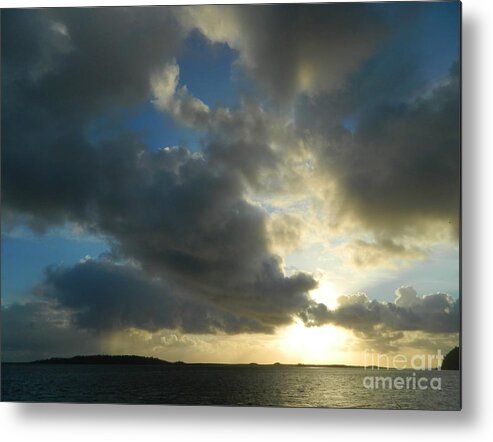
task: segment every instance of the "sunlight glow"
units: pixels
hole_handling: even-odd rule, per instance
[[[286,328],[281,334],[280,338],[281,340],[280,345],[289,356],[290,359],[307,364],[324,364],[343,363],[347,362],[345,355],[350,334],[342,328],[329,324],[318,327],[306,327],[302,321],[297,321],[296,323]],[[334,309],[337,305],[337,299],[340,295],[337,291],[332,283],[325,277],[319,278],[319,286],[310,292],[311,297],[315,302],[323,303],[330,309]]]
[[[307,327],[300,321],[291,326],[287,327],[281,337],[281,344],[285,351],[293,359],[301,363],[325,364],[338,363],[345,361],[344,349],[347,342],[348,336],[347,332],[343,329],[332,325],[328,325],[317,327]]]
[[[332,283],[327,278],[323,278],[319,280],[319,284],[317,288],[311,291],[310,290],[310,295],[316,302],[325,304],[329,309],[334,309],[337,305],[337,299],[340,295],[337,291]]]
[[[298,69],[298,83],[301,89],[306,91],[309,90],[313,83],[314,71],[313,66],[305,62],[306,63],[301,63]]]

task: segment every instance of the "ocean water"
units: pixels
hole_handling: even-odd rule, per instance
[[[160,404],[299,407],[414,409],[437,410],[460,410],[460,373],[455,371],[367,370],[360,368],[281,366],[173,365],[156,366],[142,365],[44,365],[3,363],[1,373],[2,401],[35,402]],[[418,382],[422,377],[421,386],[427,385],[427,389],[419,389]],[[385,377],[386,381],[376,381],[375,377]]]

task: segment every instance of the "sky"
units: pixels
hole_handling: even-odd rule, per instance
[[[460,323],[459,244],[460,186],[460,6],[459,2],[411,3],[83,8],[4,10],[1,17],[2,303],[2,360],[25,361],[48,357],[98,353],[151,355],[165,359],[194,362],[323,363],[362,364],[366,349],[385,354],[445,353],[458,343]]]

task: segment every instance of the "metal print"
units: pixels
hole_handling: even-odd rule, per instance
[[[1,11],[2,361],[2,401],[210,405],[447,410],[460,410],[460,5],[459,1],[266,5],[221,5],[91,8],[6,9]]]

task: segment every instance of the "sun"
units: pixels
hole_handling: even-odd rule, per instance
[[[318,327],[307,327],[300,321],[286,328],[281,337],[283,350],[289,355],[291,360],[295,360],[301,363],[327,364],[334,363],[338,363],[345,360],[344,348],[347,337],[347,333],[341,328],[330,325],[326,325]]]
[[[349,335],[343,328],[338,327],[329,324],[317,327],[306,327],[302,321],[298,320],[296,323],[286,328],[280,336],[282,349],[288,354],[291,360],[295,360],[301,363],[326,364],[341,363],[346,360],[346,352]],[[316,301],[326,304],[329,309],[335,308],[337,304],[337,294],[331,282],[326,279],[322,279],[316,289],[310,292],[311,297]]]
[[[329,309],[334,309],[337,305],[337,299],[340,295],[337,291],[332,282],[323,276],[319,281],[318,287],[315,289],[310,291],[310,297],[316,302],[325,304]]]

